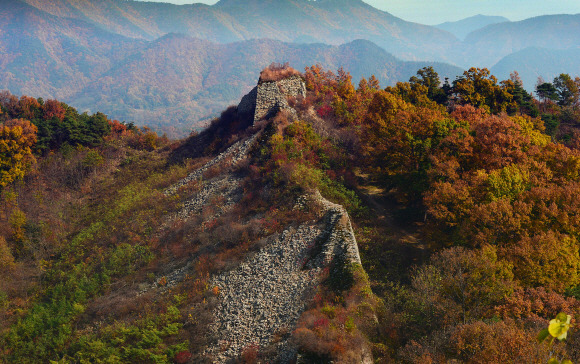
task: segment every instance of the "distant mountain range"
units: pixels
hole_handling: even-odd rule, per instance
[[[380,79],[384,86],[393,84],[399,80],[407,80],[423,66],[434,66],[441,75],[453,78],[461,73],[462,69],[442,63],[401,61],[369,41],[360,40],[339,46],[288,43],[272,40],[253,40],[222,45],[182,35],[170,34],[150,43],[129,57],[117,63],[70,99],[71,103],[84,110],[101,110],[120,118],[144,124],[160,126],[167,131],[169,126],[189,126],[192,120],[206,120],[229,105],[237,102],[257,82],[256,75],[265,67],[274,61],[279,62],[287,61],[299,70],[314,64],[321,64],[328,69],[335,70],[342,66],[350,71],[356,84],[361,77],[368,77],[373,74]]]
[[[574,15],[551,15],[536,17],[516,22],[507,22],[489,25],[473,32],[467,36],[461,48],[456,49],[455,57],[463,60],[463,64],[469,64],[482,67],[491,67],[504,57],[530,47],[538,47],[550,49],[568,49],[580,46],[580,14]]]
[[[14,93],[61,99],[82,110],[93,111],[100,110],[115,118],[159,127],[173,134],[202,122],[240,99],[256,82],[255,75],[271,62],[289,62],[298,69],[318,63],[333,71],[342,66],[351,72],[355,83],[363,76],[376,75],[385,86],[410,77],[421,67],[433,65],[445,76],[452,78],[461,73],[462,69],[442,63],[402,61],[369,41],[356,40],[340,46],[333,46],[320,43],[302,44],[263,39],[224,44],[171,33],[154,40],[134,38],[104,30],[104,20],[122,25],[122,29],[143,30],[136,25],[143,23],[124,21],[132,12],[121,12],[111,4],[123,5],[116,1],[106,1],[95,3],[101,10],[87,13],[103,23],[99,23],[83,15],[86,11],[74,11],[72,4],[85,7],[88,2],[62,1],[61,7],[56,7],[55,3],[11,1],[0,0],[0,49],[4,52],[0,62],[0,89],[7,89]],[[162,5],[127,2],[131,6],[158,6]],[[105,18],[103,7],[113,15]],[[220,3],[221,7],[234,6]],[[180,8],[172,5],[168,9]]]
[[[179,33],[219,43],[227,43],[258,38],[266,38],[299,43],[323,43],[338,45],[358,39],[370,40],[397,56],[410,60],[424,59],[445,60],[445,50],[454,45],[458,40],[447,32],[428,26],[405,21],[386,12],[376,9],[360,0],[222,0],[213,6],[200,4],[184,5],[121,0],[21,0],[51,15],[82,20],[124,36],[152,40],[169,33]]]
[[[433,64],[442,77],[453,78],[470,66],[493,68],[501,79],[514,70],[519,70],[526,85],[539,74],[548,79],[555,73],[577,73],[578,65],[575,49],[580,46],[580,15],[544,16],[517,22],[497,22],[505,18],[477,16],[458,22],[439,25],[442,29],[405,21],[372,7],[360,0],[222,0],[215,5],[177,5],[124,0],[0,0],[0,89],[7,89],[14,93],[61,99],[82,110],[100,110],[115,118],[176,130],[198,125],[230,104],[234,104],[254,84],[257,72],[272,62],[289,62],[298,69],[318,63],[332,71],[341,66],[352,73],[355,84],[361,77],[375,74],[384,86],[407,80],[421,67]],[[549,60],[548,54],[558,55],[558,60]],[[461,37],[470,30],[462,42],[453,33]]]
[[[501,79],[509,78],[509,74],[517,69],[526,89],[533,91],[538,78],[540,76],[546,81],[551,82],[554,78],[562,73],[568,73],[574,76],[580,76],[580,47],[576,48],[560,50],[532,47],[530,47],[505,57],[491,68],[491,72],[497,77]]]
[[[505,22],[509,22],[510,20],[504,17],[498,16],[488,16],[479,14],[475,16],[469,17],[458,21],[452,22],[446,22],[435,26],[436,28],[450,32],[458,38],[463,40],[470,33],[477,30],[489,25],[494,24]]]

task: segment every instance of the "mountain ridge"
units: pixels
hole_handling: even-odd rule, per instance
[[[458,52],[457,56],[473,65],[490,67],[496,63],[505,56],[529,47],[537,47],[553,49],[563,49],[580,45],[580,32],[572,30],[580,29],[580,14],[563,14],[561,15],[547,15],[530,18],[515,22],[509,22],[489,25],[467,35],[462,49]]]
[[[530,46],[542,48],[567,48],[580,44],[580,32],[569,31],[580,27],[580,15],[540,17],[518,22],[489,25],[482,30],[471,32],[463,43],[446,31],[405,21],[358,0],[328,1],[284,0],[282,10],[279,2],[256,0],[253,6],[239,7],[240,1],[224,1],[212,6],[200,4],[181,5],[117,0],[57,0],[49,2],[38,0],[21,0],[13,2],[4,0],[0,15],[4,20],[0,25],[0,47],[4,52],[0,65],[0,86],[17,94],[29,94],[61,99],[87,111],[99,109],[116,118],[135,121],[140,124],[191,126],[206,122],[249,90],[254,80],[253,75],[272,62],[289,62],[299,69],[318,63],[328,69],[335,70],[342,66],[350,70],[355,80],[375,74],[385,86],[407,80],[420,68],[433,64],[443,77],[453,78],[462,72],[461,68],[442,63],[446,59],[466,69],[473,66],[490,68],[508,55]],[[543,23],[542,31],[529,32],[537,22]],[[440,61],[417,62],[432,56]],[[569,67],[561,69],[559,73],[576,72]],[[562,17],[564,24],[553,27]],[[512,34],[526,34],[521,39]],[[558,36],[565,31],[566,37]]]
[[[73,17],[87,18],[96,24],[126,36],[151,40],[167,33],[176,32],[207,39],[219,43],[224,43],[255,38],[270,38],[285,41],[295,41],[306,36],[313,36],[315,41],[337,45],[359,38],[369,39],[397,56],[412,60],[424,58],[445,59],[443,50],[456,42],[455,38],[447,32],[428,26],[405,21],[386,12],[377,9],[359,0],[336,1],[305,1],[287,0],[283,2],[257,1],[239,7],[238,2],[221,2],[212,6],[202,5],[180,5],[140,2],[125,2],[118,0],[106,0],[94,4],[90,1],[81,2],[76,0],[57,0],[48,4],[40,0],[24,0],[30,4],[45,11]],[[111,16],[103,16],[107,10]]]
[[[490,16],[479,14],[474,16],[473,16],[456,21],[451,21],[442,23],[434,26],[435,27],[449,32],[453,34],[458,38],[462,40],[469,34],[474,31],[482,28],[488,25],[504,22],[509,22],[510,20],[504,17],[500,16]]]
[[[342,66],[352,69],[355,80],[375,74],[385,85],[407,79],[417,71],[410,64],[404,63],[369,41],[355,40],[346,46],[332,46],[319,43],[297,44],[265,39],[240,41],[226,45],[181,34],[169,33],[152,41],[125,37],[113,32],[108,32],[84,20],[56,17],[22,2],[13,4],[11,8],[19,8],[19,12],[3,8],[8,20],[1,25],[0,45],[13,57],[4,57],[0,63],[0,88],[7,89],[16,94],[31,94],[49,98],[59,98],[84,111],[101,110],[114,118],[162,127],[171,135],[179,135],[189,128],[213,117],[231,103],[235,103],[255,82],[255,74],[272,62],[290,62],[300,69],[318,63],[329,69],[335,70]],[[22,21],[13,20],[16,13],[27,14],[36,18],[26,30],[20,31]],[[445,65],[440,65],[446,75],[457,75],[461,70]],[[28,60],[13,61],[17,54],[27,54]]]

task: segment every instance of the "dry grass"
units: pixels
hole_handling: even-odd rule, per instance
[[[275,82],[293,76],[301,76],[300,72],[293,68],[287,63],[282,64],[278,63],[273,63],[266,68],[260,73],[260,77],[259,82]]]

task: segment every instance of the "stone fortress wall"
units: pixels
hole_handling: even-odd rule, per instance
[[[295,115],[295,110],[288,105],[288,97],[306,96],[306,87],[302,78],[297,75],[293,75],[278,81],[262,81],[249,93],[243,97],[238,106],[238,113],[245,115],[249,115],[253,114],[254,123],[264,118],[268,118],[276,115],[276,113],[282,110],[288,110]]]
[[[276,353],[273,362],[285,363],[302,362],[289,334],[279,334],[292,332],[316,289],[323,282],[325,269],[330,269],[335,259],[339,258],[348,264],[361,265],[358,247],[347,211],[340,205],[328,201],[316,190],[299,198],[294,207],[298,211],[315,211],[318,219],[295,226],[289,226],[280,234],[274,234],[264,239],[262,247],[253,254],[249,254],[239,266],[212,276],[208,287],[217,287],[219,294],[217,305],[213,311],[214,320],[210,327],[211,334],[216,340],[207,347],[204,353],[213,363],[228,363],[235,362],[244,348],[255,345],[262,347],[274,345]],[[196,181],[203,184],[203,188],[184,201],[183,208],[175,217],[186,219],[201,212],[216,196],[225,196],[225,203],[217,208],[218,213],[231,208],[243,197],[239,177],[232,172],[232,167],[249,157],[250,150],[259,139],[259,133],[239,141],[194,172],[165,191],[168,196],[178,193],[180,188]],[[306,96],[306,85],[300,76],[293,75],[278,81],[262,81],[248,94],[243,98],[238,106],[238,113],[254,117],[254,122],[273,116],[280,110],[289,110],[293,115],[297,112],[288,105],[287,97]],[[189,262],[185,267],[179,267],[166,275],[167,279],[166,289],[180,282],[191,267]],[[365,346],[356,362],[366,364],[372,364],[372,354]],[[207,169],[221,165],[222,174],[205,179],[203,174]],[[147,289],[161,289],[158,282]]]

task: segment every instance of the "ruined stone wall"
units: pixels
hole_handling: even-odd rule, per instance
[[[300,210],[316,209],[323,216],[319,222],[308,222],[296,227],[289,227],[280,234],[269,237],[265,246],[234,269],[212,277],[210,285],[220,289],[220,299],[214,311],[215,320],[211,327],[212,332],[219,338],[215,345],[208,347],[206,354],[215,363],[228,363],[234,361],[245,347],[254,344],[264,347],[274,344],[276,355],[271,362],[284,363],[291,363],[297,354],[297,349],[291,342],[289,336],[272,339],[281,331],[290,332],[294,331],[299,318],[306,308],[316,287],[322,283],[325,269],[331,266],[334,259],[340,255],[347,262],[357,264],[361,263],[356,239],[347,212],[342,206],[328,201],[317,191],[300,199],[293,208]],[[357,363],[372,364],[372,356],[365,346]]]
[[[254,122],[261,120],[263,118],[268,118],[274,116],[279,110],[290,109],[285,95],[281,93],[276,82],[264,82],[258,86],[256,104],[254,118]]]
[[[287,78],[286,78],[277,82],[279,88],[281,93],[287,97],[294,97],[299,96],[306,97],[306,86],[304,82],[301,77],[297,76],[292,76]]]
[[[295,330],[300,316],[306,309],[318,285],[322,284],[325,276],[324,270],[331,267],[334,259],[340,257],[349,263],[361,264],[358,247],[348,214],[344,207],[327,200],[317,191],[299,198],[294,207],[295,211],[313,211],[318,219],[287,227],[281,234],[275,234],[265,238],[261,243],[262,247],[254,253],[249,255],[236,267],[212,276],[208,287],[217,287],[219,292],[216,305],[213,311],[214,320],[210,327],[210,332],[215,339],[205,350],[204,356],[213,363],[230,363],[239,360],[240,352],[252,345],[274,349],[275,355],[270,360],[279,363],[293,363],[297,357],[297,349],[291,340],[291,333]],[[195,215],[200,215],[204,207],[211,205],[212,197],[222,196],[225,202],[220,206],[213,206],[217,213],[206,219],[213,219],[221,212],[233,207],[243,196],[240,180],[229,168],[246,158],[253,145],[260,139],[256,134],[238,142],[200,168],[166,190],[165,195],[174,195],[182,187],[199,180],[204,186],[183,202],[182,210],[175,214],[177,218],[186,219]],[[149,287],[144,287],[142,293],[152,289],[167,289],[184,280],[195,260],[182,267],[175,266]],[[372,355],[365,344],[355,362],[365,364],[372,364]],[[216,165],[223,166],[223,174],[204,180],[204,172]]]
[[[276,82],[275,81],[261,82],[249,93],[243,97],[238,107],[238,113],[245,115],[253,113],[254,119],[254,123],[264,118],[268,118],[273,116],[280,110],[288,110],[295,115],[295,111],[289,105],[287,101],[288,97],[306,96],[306,87],[301,77],[297,76],[292,76]]]

